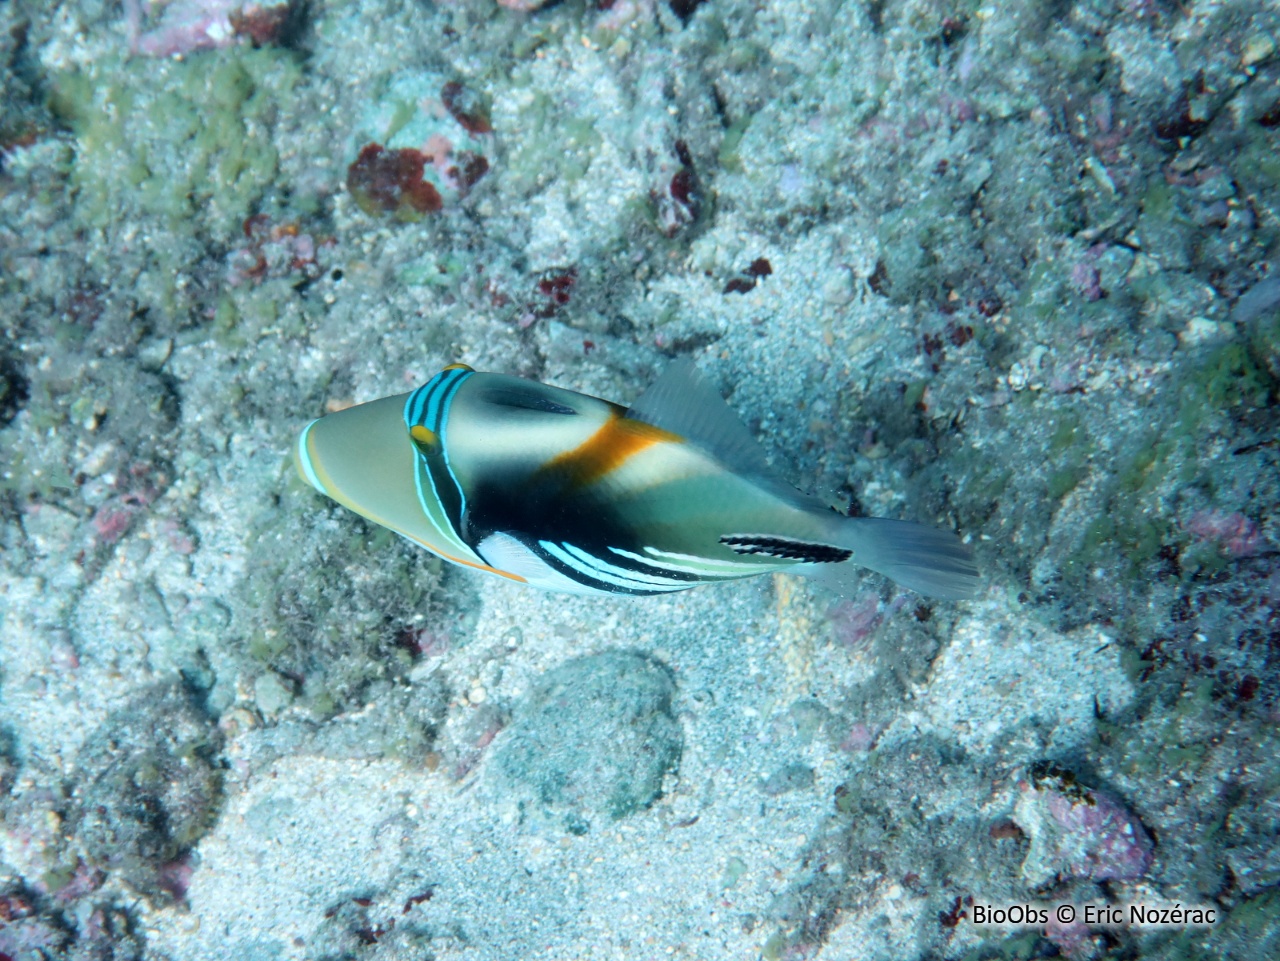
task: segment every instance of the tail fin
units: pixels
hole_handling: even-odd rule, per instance
[[[832,542],[853,551],[851,560],[838,564],[808,564],[803,573],[841,589],[846,579],[842,576],[854,565],[869,568],[890,578],[902,586],[931,597],[953,600],[970,598],[976,594],[980,585],[979,571],[969,549],[954,532],[910,522],[876,518],[832,518]]]

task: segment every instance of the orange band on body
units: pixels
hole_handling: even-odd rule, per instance
[[[658,443],[684,441],[680,436],[641,421],[626,418],[614,413],[606,423],[584,442],[577,447],[552,459],[541,470],[557,472],[566,478],[567,487],[585,486],[597,481],[620,467],[633,456]]]

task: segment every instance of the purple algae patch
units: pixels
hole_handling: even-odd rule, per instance
[[[1153,855],[1151,838],[1137,817],[1105,792],[1082,786],[1071,773],[1051,762],[1037,762],[1029,767],[1026,778],[1018,783],[1019,793],[1012,819],[1028,836],[1031,847],[1021,869],[1024,878],[1035,888],[1060,880],[1087,879],[1095,881],[1133,880],[1143,876],[1150,868]]]

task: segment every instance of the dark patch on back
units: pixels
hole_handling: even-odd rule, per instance
[[[529,391],[502,387],[491,387],[485,389],[479,396],[483,402],[509,410],[517,410],[564,415],[576,415],[579,411]]]
[[[837,563],[849,560],[853,551],[829,545],[763,535],[735,534],[719,537],[720,542],[739,554],[764,555],[812,563]]]

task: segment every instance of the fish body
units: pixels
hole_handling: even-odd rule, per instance
[[[978,570],[955,534],[905,522],[843,517],[777,478],[743,424],[689,362],[677,362],[629,409],[591,396],[519,378],[452,365],[411,393],[374,401],[314,421],[300,434],[294,455],[300,472],[317,490],[453,562],[547,589],[587,594],[652,595],[789,568],[843,589],[856,565],[870,567],[934,597],[965,597],[976,590]]]

